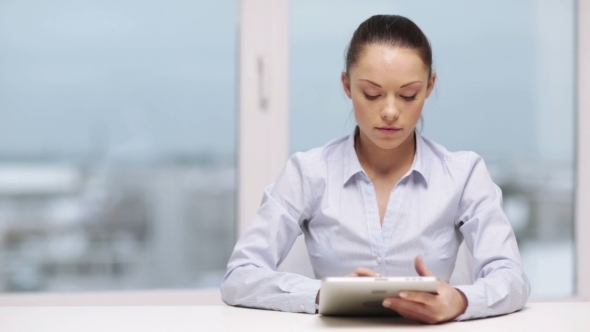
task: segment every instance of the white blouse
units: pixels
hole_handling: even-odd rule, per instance
[[[530,293],[530,284],[524,272],[513,231],[502,209],[502,194],[491,178],[481,157],[472,152],[451,152],[416,133],[416,154],[411,168],[391,191],[382,225],[374,186],[361,166],[354,150],[354,134],[330,142],[325,146],[292,156],[275,183],[266,188],[261,206],[248,228],[236,245],[221,285],[222,298],[226,304],[285,311],[316,313],[315,300],[323,278],[331,276],[345,276],[359,267],[369,268],[385,276],[415,276],[414,258],[421,253],[427,267],[439,278],[448,282],[454,267],[459,245],[464,240],[474,258],[473,285],[457,286],[468,298],[468,308],[459,320],[503,314],[522,309]],[[316,279],[290,273],[276,272],[277,267],[287,255],[297,237],[304,235]]]

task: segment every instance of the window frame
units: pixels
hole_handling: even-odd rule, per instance
[[[238,140],[237,144],[238,148],[237,223],[237,236],[241,235],[258,209],[265,187],[274,182],[281,171],[288,157],[288,140],[289,136],[288,115],[288,77],[289,73],[288,44],[288,0],[239,0],[239,79]]]
[[[574,232],[576,255],[576,293],[574,298],[585,301],[590,301],[590,257],[590,243],[586,241],[590,234],[590,94],[586,93],[590,90],[590,63],[586,60],[590,59],[590,0],[577,0],[577,22],[576,26],[577,46],[576,64],[577,68],[577,82],[575,99],[577,100],[577,145],[576,154],[577,162],[575,204],[575,223]]]

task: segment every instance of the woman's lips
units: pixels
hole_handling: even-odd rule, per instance
[[[393,135],[402,130],[400,129],[402,128],[390,127],[377,127],[376,129],[381,133],[387,135]]]

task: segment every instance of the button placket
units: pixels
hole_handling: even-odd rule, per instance
[[[379,212],[377,199],[375,189],[372,183],[370,181],[367,183],[361,183],[365,206],[367,227],[369,231],[371,250],[371,254],[375,262],[373,267],[377,273],[384,273],[378,258],[382,260],[383,246],[382,226],[379,219]]]
[[[383,245],[380,255],[382,263],[385,263],[385,259],[390,247],[395,232],[398,236],[402,236],[409,223],[400,222],[400,216],[404,216],[402,211],[403,207],[403,202],[405,197],[407,184],[411,171],[403,177],[393,189],[390,195],[386,212],[382,228],[382,241]],[[384,273],[388,272],[389,267],[385,264],[381,265]]]

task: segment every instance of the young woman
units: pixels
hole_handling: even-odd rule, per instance
[[[384,299],[383,305],[410,319],[431,323],[474,318],[508,313],[521,309],[529,296],[530,286],[523,270],[515,237],[502,208],[502,192],[492,181],[482,158],[473,152],[451,152],[415,132],[424,104],[435,86],[436,75],[432,70],[432,52],[427,38],[415,24],[404,16],[376,15],[363,22],[354,33],[347,52],[346,69],[341,78],[344,91],[352,101],[357,126],[351,135],[330,142],[325,146],[291,156],[277,181],[266,189],[260,209],[248,229],[237,243],[221,286],[222,297],[226,304],[285,311],[315,313],[322,278],[332,276],[389,276],[434,275],[443,280],[436,295],[419,292],[404,292],[397,298]],[[276,271],[297,237],[303,232],[316,279]],[[447,283],[454,268],[458,247],[464,239],[474,258],[474,284],[452,287]]]

